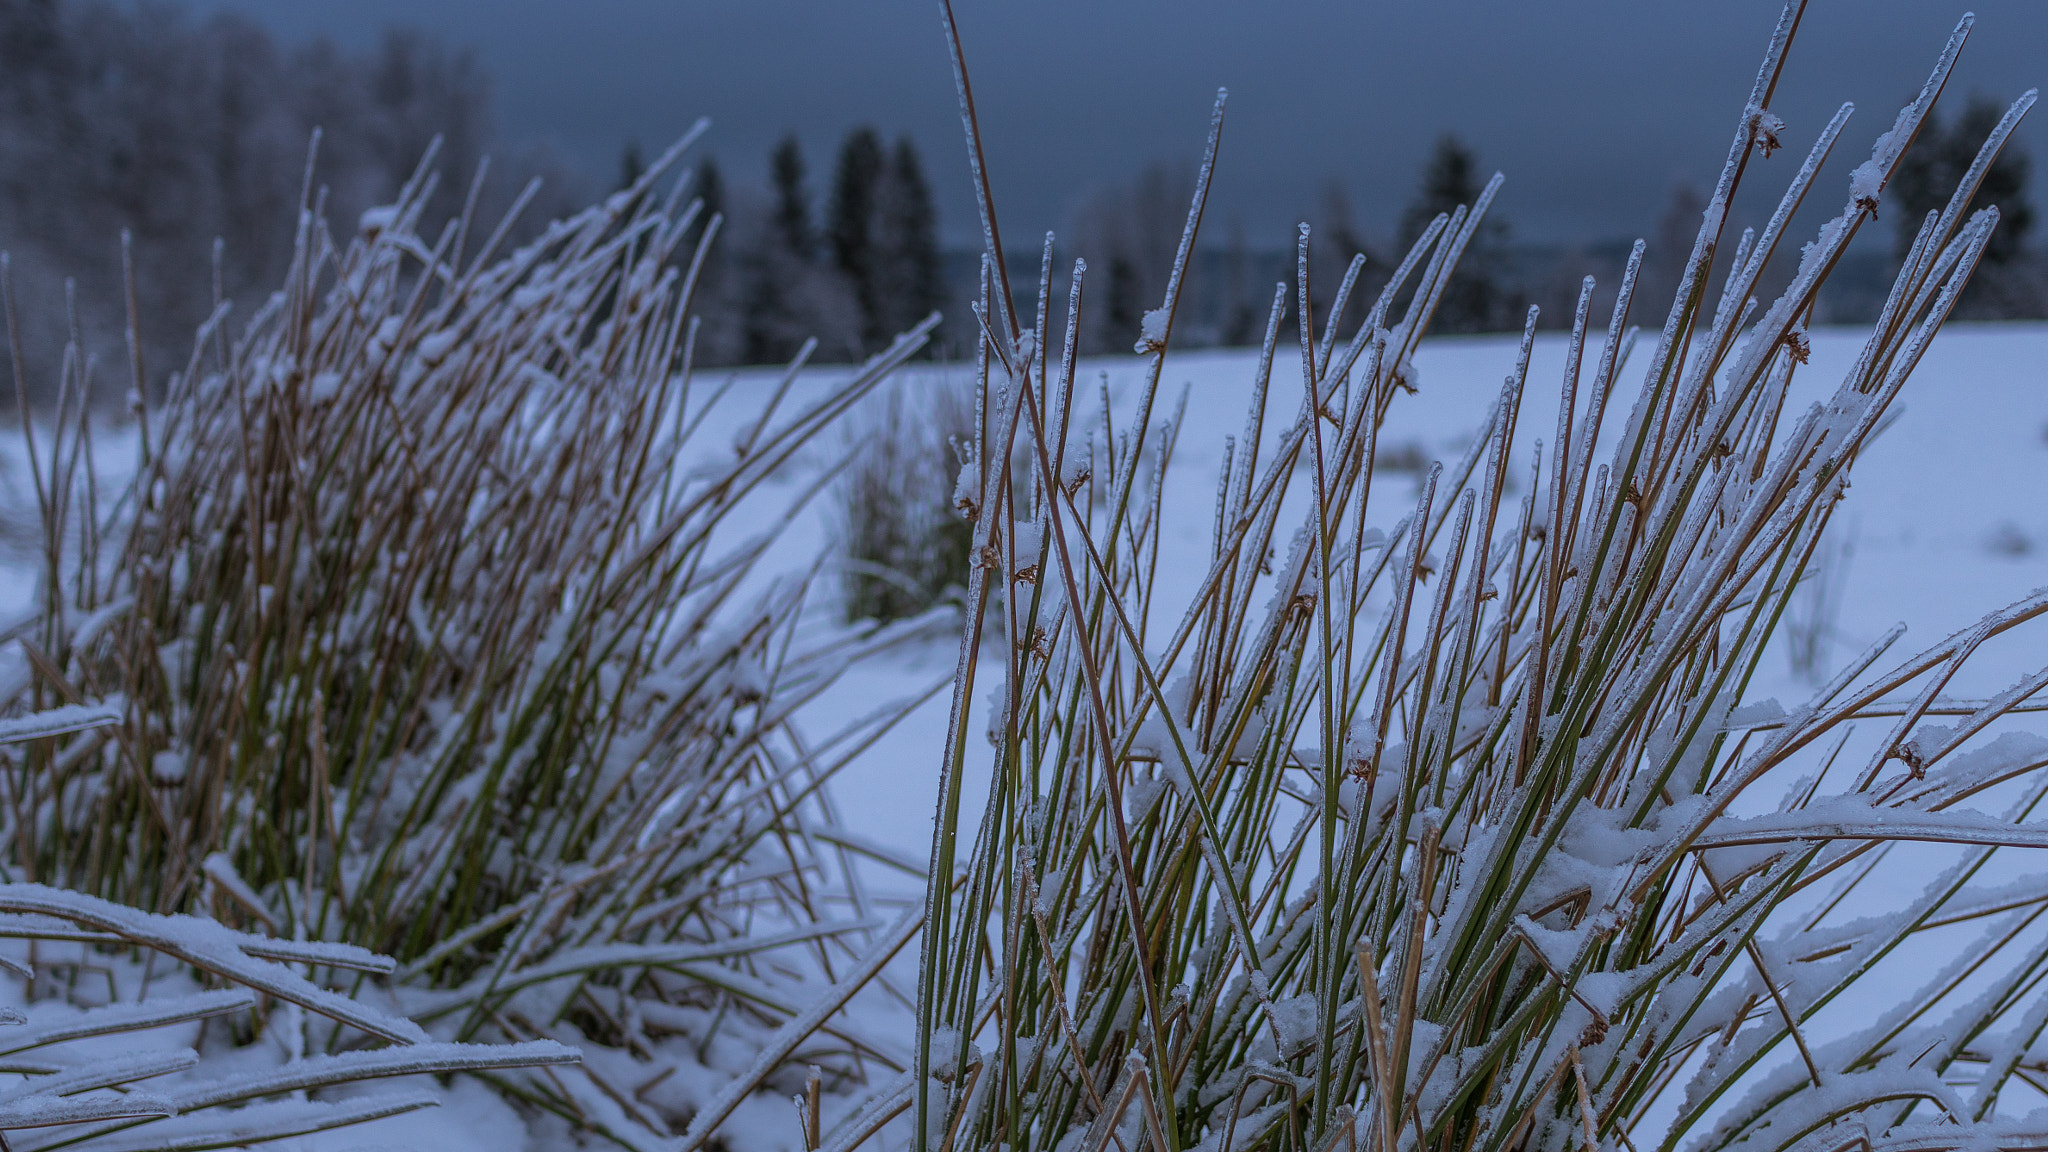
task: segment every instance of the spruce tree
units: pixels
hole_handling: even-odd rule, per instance
[[[811,256],[813,240],[808,192],[805,186],[806,171],[799,142],[792,132],[779,142],[771,157],[771,174],[774,202],[772,225],[775,237],[788,252],[803,260]]]
[[[1977,269],[1958,300],[1956,314],[1964,318],[1997,319],[2041,316],[2048,307],[2040,270],[2030,258],[2026,243],[2034,215],[2026,191],[2028,157],[2010,137],[1986,171],[1966,210],[1971,213],[1995,205],[2001,215]],[[1970,100],[1950,124],[1932,115],[1906,153],[1886,193],[1896,215],[1895,259],[1902,261],[1928,212],[1942,210],[1968,172],[1979,151],[2004,114],[2002,106],[1980,96]]]
[[[700,364],[727,364],[743,357],[741,325],[726,270],[726,254],[729,244],[722,238],[727,222],[721,219],[720,230],[704,253],[693,297],[692,311],[701,321],[694,355]],[[706,156],[693,172],[690,198],[701,205],[694,220],[685,232],[675,252],[685,267],[696,258],[697,250],[713,218],[725,215],[726,195],[723,177],[714,157]]]
[[[692,198],[702,203],[696,222],[692,224],[689,235],[693,238],[701,233],[712,217],[725,212],[725,192],[723,179],[714,157],[707,155],[696,170],[693,179]]]
[[[1104,320],[1112,350],[1121,351],[1117,343],[1138,337],[1144,306],[1137,267],[1128,256],[1118,253],[1110,256],[1105,279],[1105,301]]]
[[[872,351],[883,339],[878,265],[888,255],[877,250],[877,192],[885,171],[882,143],[873,129],[862,125],[848,133],[838,156],[826,229],[833,263],[850,285],[861,312],[863,350]]]
[[[1895,256],[1903,260],[1927,212],[1943,209],[2002,116],[2002,107],[1982,97],[1971,99],[1952,124],[1945,125],[1938,115],[1931,116],[1904,157],[1888,191],[1897,213]],[[1985,174],[1967,209],[1970,213],[1995,204],[2000,213],[2000,221],[1981,259],[1985,265],[2008,265],[2022,253],[2033,213],[2025,193],[2029,159],[2010,138]]]
[[[1368,259],[1347,306],[1347,316],[1334,318],[1341,325],[1360,321],[1380,288],[1391,275],[1391,265],[1371,251],[1361,236],[1352,216],[1350,198],[1341,180],[1332,177],[1324,186],[1321,208],[1312,233],[1311,268],[1315,321],[1318,331],[1331,321],[1329,313],[1344,276],[1355,256],[1365,255]],[[1258,324],[1264,316],[1247,321],[1247,326]]]
[[[887,249],[878,256],[881,307],[877,311],[879,345],[946,305],[943,267],[938,247],[936,210],[916,147],[908,136],[898,136],[877,201],[878,231]]]
[[[1490,211],[1470,244],[1440,298],[1432,324],[1434,331],[1467,334],[1519,325],[1520,300],[1500,282],[1507,227]],[[1454,136],[1447,134],[1439,139],[1424,170],[1418,193],[1402,215],[1401,248],[1403,255],[1436,216],[1474,203],[1484,187],[1473,152]]]
[[[764,233],[748,257],[747,290],[744,295],[743,356],[747,363],[776,363],[788,359],[800,345],[805,327],[797,312],[808,272],[813,239],[803,157],[796,137],[792,134],[784,137],[771,154],[771,209]]]
[[[1250,257],[1242,213],[1231,216],[1224,258],[1225,299],[1220,334],[1221,344],[1230,347],[1249,345],[1258,339],[1256,328],[1260,320],[1253,297]]]
[[[1462,205],[1470,205],[1482,190],[1475,156],[1455,135],[1445,134],[1437,140],[1424,167],[1417,195],[1404,210],[1401,221],[1401,242],[1404,248],[1414,242],[1437,215],[1447,213]]]

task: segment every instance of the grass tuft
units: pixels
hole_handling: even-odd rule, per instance
[[[887,622],[915,616],[965,590],[972,528],[953,500],[965,453],[975,442],[974,400],[948,381],[936,381],[913,396],[901,388],[891,390],[847,435],[850,462],[836,492],[835,548],[839,554],[843,610],[846,620]]]
[[[1380,425],[1412,381],[1415,346],[1500,185],[1431,223],[1349,336],[1282,317],[1342,316],[1357,267],[1320,312],[1304,226],[1295,285],[1278,285],[1242,436],[1225,452],[1208,571],[1186,605],[1156,600],[1161,501],[1175,433],[1154,405],[1223,120],[1221,97],[1166,299],[1146,320],[1150,370],[1126,439],[1069,444],[1074,375],[1012,306],[959,41],[954,56],[994,282],[985,295],[983,461],[1029,460],[982,475],[979,506],[1031,511],[980,519],[938,809],[919,983],[917,1068],[824,1143],[841,1150],[906,1111],[916,1149],[1442,1150],[2039,1146],[2006,1118],[2025,1101],[2045,957],[2016,939],[2048,903],[2037,877],[1998,897],[2010,854],[2047,845],[2048,745],[1999,724],[2048,682],[2042,672],[1985,701],[1941,697],[1957,668],[1988,639],[2048,613],[2038,594],[1902,660],[1881,640],[1791,712],[1744,703],[1856,464],[1986,247],[1997,213],[1965,213],[1974,181],[1927,221],[1855,366],[1820,404],[1788,405],[1816,292],[1879,199],[1970,31],[1960,25],[1920,94],[1850,176],[1841,212],[1801,251],[1782,253],[1788,221],[1841,136],[1848,108],[1825,127],[1763,231],[1726,235],[1727,204],[1776,141],[1771,102],[1802,5],[1793,0],[1770,41],[1674,302],[1636,301],[1638,245],[1610,316],[1592,316],[1590,278],[1576,303],[1554,438],[1517,442],[1536,315],[1470,453],[1429,470],[1413,503],[1374,480]],[[995,687],[993,782],[983,811],[962,812],[969,701]],[[1903,997],[1873,976],[1960,923],[1989,933]],[[1268,408],[1281,344],[1302,375],[1298,409]],[[1761,308],[1750,293],[1776,259],[1798,263],[1785,294]],[[997,604],[1007,643],[984,650],[971,639]],[[1973,171],[1980,174],[2032,97],[2013,107]],[[1895,899],[1887,860],[1923,885]],[[1638,348],[1636,314],[1659,326]]]
[[[511,252],[472,208],[435,237],[415,231],[435,184],[430,156],[396,200],[338,239],[307,203],[285,287],[231,337],[225,306],[202,333],[165,406],[141,422],[141,466],[112,518],[101,519],[87,406],[94,368],[71,358],[54,443],[23,422],[43,527],[39,612],[15,632],[32,668],[4,699],[25,713],[63,704],[114,708],[120,722],[35,740],[0,755],[0,831],[6,875],[162,913],[206,911],[287,940],[349,941],[395,957],[393,982],[409,1017],[451,1040],[565,1037],[672,1064],[727,1036],[746,1041],[799,1013],[810,977],[832,978],[882,925],[843,860],[803,831],[828,815],[819,786],[893,714],[807,742],[790,717],[884,634],[854,632],[822,643],[798,626],[810,582],[756,573],[776,528],[743,535],[735,514],[773,473],[925,342],[936,316],[830,387],[793,387],[804,356],[764,396],[693,381],[691,289],[720,222],[681,200],[684,141],[625,190]],[[502,1081],[508,1092],[625,1141],[670,1135],[691,1107],[588,1069]],[[856,1078],[875,1050],[850,1037],[810,1054]]]

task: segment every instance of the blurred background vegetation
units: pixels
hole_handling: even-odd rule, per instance
[[[470,49],[397,26],[358,49],[319,37],[286,43],[247,15],[94,0],[0,0],[0,244],[10,255],[32,403],[47,404],[60,351],[74,325],[100,366],[125,362],[120,234],[132,233],[145,367],[158,386],[189,358],[191,333],[221,298],[234,302],[228,332],[238,332],[284,272],[314,129],[321,131],[312,189],[338,227],[394,196],[430,140],[443,139],[425,237],[459,214],[485,156],[491,168],[476,190],[482,216],[494,217],[536,176],[542,185],[513,240],[639,173],[641,142],[621,143],[617,173],[595,173],[540,144],[508,137],[496,124],[492,79]],[[806,157],[794,130],[774,147],[763,184],[729,180],[714,158],[698,164],[695,191],[725,217],[703,274],[700,364],[783,363],[813,334],[819,362],[858,360],[935,307],[949,317],[931,352],[952,359],[970,348],[980,249],[946,246],[924,158],[909,133],[865,124],[848,131],[831,157]],[[1128,351],[1146,302],[1161,297],[1193,166],[1135,156],[1127,178],[1075,188],[1063,234],[1096,271],[1084,302],[1078,345],[1083,355]],[[1570,244],[1523,242],[1511,226],[1512,198],[1476,240],[1437,314],[1436,331],[1459,334],[1519,328],[1527,304],[1542,306],[1545,326],[1566,324],[1582,276],[1616,284],[1633,236]],[[1852,251],[1816,305],[1816,323],[1869,321],[1925,208],[1943,201],[1996,118],[1999,103],[1977,98],[1932,121],[1909,154],[1889,216],[1900,241]],[[1318,279],[1336,279],[1355,252],[1369,256],[1361,291],[1375,292],[1426,220],[1475,196],[1491,167],[1455,135],[1443,135],[1424,162],[1394,233],[1378,237],[1356,223],[1351,192],[1333,177],[1311,211]],[[1274,281],[1292,279],[1293,250],[1250,243],[1241,219],[1224,213],[1191,261],[1177,345],[1243,345],[1257,340]],[[2015,144],[2002,155],[1973,206],[1999,205],[2003,223],[1957,315],[1965,320],[2048,316],[2048,279],[2032,242],[2028,159]],[[1645,290],[1673,289],[1704,202],[1698,188],[1678,180],[1650,240]],[[1036,244],[1020,243],[1012,280],[1027,298],[1037,289]],[[95,400],[115,405],[126,389],[102,366]],[[1058,274],[1051,289],[1063,303],[1069,286]]]

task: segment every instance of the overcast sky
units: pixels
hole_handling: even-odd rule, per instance
[[[1718,169],[1779,7],[1778,0],[986,0],[956,0],[1005,230],[1019,236],[1060,225],[1076,199],[1157,159],[1195,163],[1215,88],[1231,90],[1213,220],[1242,219],[1256,243],[1283,243],[1332,177],[1343,181],[1368,234],[1390,233],[1433,139],[1453,131],[1509,178],[1499,208],[1520,240],[1575,243],[1648,232],[1677,180],[1708,184]],[[594,172],[609,177],[628,139],[655,151],[701,114],[713,119],[710,148],[733,179],[760,179],[766,152],[784,131],[799,133],[821,191],[836,141],[856,123],[913,136],[925,152],[949,241],[969,241],[975,229],[949,69],[932,0],[197,0],[202,8],[237,8],[292,40],[323,34],[361,47],[388,24],[407,23],[474,50],[495,81],[501,136],[544,139]],[[1781,184],[1840,101],[1858,104],[1835,165],[1842,180],[1923,79],[1964,6],[1939,0],[1812,0],[1775,109],[1789,122],[1788,147],[1767,170]],[[2009,101],[2048,74],[2048,2],[1976,0],[1977,26],[1944,102],[1952,109],[1971,93]],[[2031,156],[2043,155],[2048,112],[2037,112],[2019,139]],[[1822,178],[1831,205],[1845,185]]]

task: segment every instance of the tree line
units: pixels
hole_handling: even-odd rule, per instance
[[[0,244],[9,254],[31,391],[47,399],[66,337],[80,333],[103,398],[125,391],[124,313],[121,234],[131,234],[143,357],[152,381],[187,362],[195,329],[221,298],[234,302],[229,336],[281,282],[308,177],[309,140],[321,131],[309,189],[316,205],[345,235],[363,210],[390,199],[436,136],[443,140],[430,216],[459,213],[484,155],[496,157],[477,203],[493,219],[535,174],[543,192],[522,217],[527,230],[583,203],[589,189],[573,169],[535,149],[506,148],[492,125],[490,80],[470,53],[397,29],[361,52],[321,39],[287,46],[243,16],[190,17],[174,7],[93,0],[0,0]],[[722,221],[701,276],[699,362],[709,364],[781,363],[815,336],[817,361],[850,361],[874,352],[934,308],[948,314],[939,354],[971,351],[978,252],[942,250],[932,192],[915,143],[863,125],[846,134],[817,188],[794,134],[774,146],[765,188],[728,186],[714,160],[696,167],[693,190]],[[1086,355],[1130,349],[1145,310],[1159,305],[1192,188],[1192,171],[1156,164],[1081,201],[1062,232],[1053,310],[1063,308],[1072,256],[1090,261],[1078,343]],[[1542,305],[1546,324],[1566,323],[1581,274],[1616,283],[1627,242],[1552,248],[1516,245],[1497,207],[1469,249],[1437,312],[1436,332],[1515,330],[1529,302]],[[1446,135],[1428,156],[1395,233],[1375,242],[1354,224],[1342,185],[1332,182],[1311,220],[1318,309],[1325,308],[1353,255],[1367,256],[1359,293],[1369,300],[1431,218],[1477,196],[1485,174],[1471,148]],[[1979,100],[1922,130],[1887,196],[1886,214],[1900,239],[1890,254],[1863,254],[1867,276],[1845,267],[1818,320],[1863,320],[1883,302],[1854,295],[1865,279],[1880,293],[1925,211],[1944,202],[1999,116],[1999,106]],[[1292,280],[1293,251],[1253,249],[1229,217],[1194,257],[1177,327],[1183,344],[1244,345],[1263,335],[1274,280]],[[2004,219],[1958,314],[1995,318],[2048,314],[2042,266],[2029,244],[2028,159],[2010,144],[1972,204],[1998,204]],[[1651,239],[1644,299],[1673,287],[1702,205],[1696,192],[1680,187]],[[1034,245],[1012,279],[1029,296],[1038,272]],[[628,148],[621,175],[636,176],[641,157]]]
[[[694,171],[695,193],[704,203],[701,221],[719,216],[722,230],[707,249],[695,311],[702,320],[697,353],[708,364],[785,363],[810,339],[818,341],[812,359],[822,362],[858,360],[883,348],[934,309],[950,311],[933,198],[920,154],[907,135],[888,145],[872,126],[851,129],[838,149],[822,211],[815,205],[801,145],[793,133],[783,137],[770,155],[768,188],[734,193],[714,159],[707,159]],[[638,148],[629,145],[622,165],[624,182],[637,175]]]
[[[315,127],[320,131],[311,195],[345,239],[362,211],[391,199],[436,136],[443,140],[429,216],[445,219],[459,212],[481,158],[495,155],[478,204],[487,217],[506,208],[529,177],[543,176],[543,191],[523,219],[539,223],[581,202],[584,191],[571,169],[539,151],[501,148],[492,127],[490,81],[470,53],[398,28],[364,51],[350,51],[325,38],[284,46],[250,19],[225,13],[198,20],[171,6],[52,0],[0,0],[0,248],[7,250],[26,350],[24,374],[33,396],[48,402],[61,349],[74,327],[95,367],[91,385],[103,400],[127,391],[121,234],[131,234],[144,367],[155,382],[189,360],[195,330],[221,297],[232,302],[230,337],[281,283],[290,255]]]
[[[1084,354],[1128,352],[1144,310],[1160,302],[1193,187],[1192,172],[1154,163],[1125,184],[1102,190],[1082,205],[1069,232],[1090,264],[1079,340]],[[1543,328],[1569,325],[1583,275],[1597,277],[1596,314],[1605,315],[1626,264],[1632,237],[1577,245],[1516,244],[1499,202],[1472,240],[1436,311],[1432,332],[1454,334],[1520,330],[1529,304],[1539,305]],[[1874,319],[1926,213],[1944,206],[2004,111],[2002,104],[1977,97],[1948,117],[1933,115],[1909,149],[1885,196],[1880,218],[1892,241],[1851,252],[1820,297],[1816,323],[1866,323]],[[1470,147],[1447,134],[1431,148],[1393,234],[1376,243],[1357,225],[1344,185],[1333,178],[1310,213],[1312,301],[1319,329],[1352,257],[1367,257],[1352,300],[1375,298],[1410,245],[1437,215],[1474,202],[1489,176]],[[1293,283],[1295,252],[1248,247],[1240,222],[1226,222],[1224,244],[1194,253],[1176,324],[1177,343],[1244,346],[1262,339],[1276,280]],[[2048,269],[2030,242],[2035,217],[2026,192],[2030,160],[2009,140],[1970,202],[1970,211],[1996,204],[2001,224],[1956,309],[1958,318],[1985,320],[2048,317]],[[1659,326],[1677,288],[1707,201],[1697,189],[1680,183],[1648,236],[1634,316],[1637,323]],[[1793,271],[1783,260],[1768,270],[1759,291],[1775,296]],[[1284,301],[1282,337],[1294,332],[1292,291]],[[1363,307],[1355,303],[1346,323],[1357,323]],[[1035,284],[1035,252],[1029,278],[1018,282]],[[1063,280],[1054,301],[1066,300]]]

